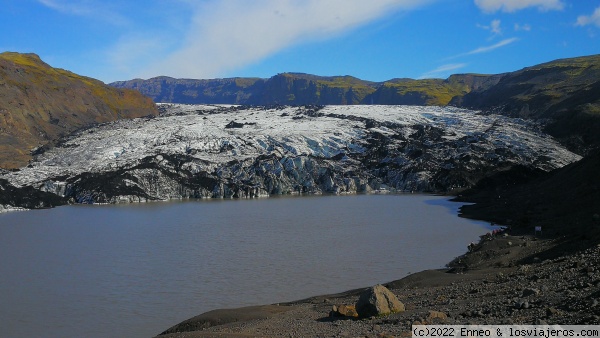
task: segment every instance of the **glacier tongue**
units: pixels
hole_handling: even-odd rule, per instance
[[[58,146],[40,155],[27,167],[15,172],[5,172],[0,176],[16,187],[30,187],[55,194],[79,203],[113,203],[195,197],[253,197],[292,193],[347,193],[377,190],[435,192],[446,192],[471,186],[485,175],[517,165],[548,171],[578,160],[579,156],[565,149],[532,122],[449,107],[393,106],[348,106],[262,107],[162,104],[160,117],[120,121],[104,124],[72,135]]]

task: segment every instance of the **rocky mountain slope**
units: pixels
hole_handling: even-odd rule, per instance
[[[152,101],[136,91],[111,87],[97,80],[77,75],[68,71],[51,67],[34,54],[0,53],[0,168],[16,168],[26,165],[31,158],[31,150],[37,148],[53,144],[58,138],[65,136],[78,129],[98,123],[157,114],[156,108]]]
[[[546,121],[547,125],[546,130],[576,151],[583,153],[600,145],[600,76],[600,55],[558,60],[530,67],[504,75],[495,85],[470,92],[462,97],[458,96],[453,99],[450,104],[472,109],[487,111],[512,116]]]
[[[56,147],[40,155],[28,167],[0,176],[13,189],[34,189],[76,203],[110,203],[187,198],[240,198],[296,193],[349,193],[374,191],[449,192],[469,188],[483,178],[518,165],[534,170],[550,171],[580,159],[541,131],[535,123],[497,115],[483,115],[456,108],[409,106],[305,106],[240,107],[189,105],[160,105],[162,113],[159,117],[117,121],[79,132],[65,139]]]

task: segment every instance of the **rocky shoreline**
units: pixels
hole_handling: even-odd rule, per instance
[[[596,325],[600,324],[600,235],[598,230],[585,236],[546,238],[523,233],[519,228],[511,233],[492,237],[484,236],[471,251],[449,263],[448,269],[423,271],[383,285],[393,292],[406,307],[406,311],[384,316],[359,319],[351,317],[329,317],[333,306],[354,305],[363,289],[353,290],[338,294],[319,296],[293,302],[207,312],[183,322],[163,332],[159,337],[395,337],[409,337],[412,324],[581,324]]]

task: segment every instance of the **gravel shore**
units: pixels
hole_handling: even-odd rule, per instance
[[[387,316],[362,319],[328,316],[334,305],[354,305],[363,289],[354,290],[338,294],[319,296],[294,302],[225,310],[210,311],[181,323],[164,332],[160,337],[410,337],[411,324],[600,324],[600,243],[598,233],[585,237],[540,238],[530,235],[506,235],[483,239],[471,251],[448,264],[449,268],[445,270],[427,270],[384,285],[390,289],[406,307],[406,311]]]

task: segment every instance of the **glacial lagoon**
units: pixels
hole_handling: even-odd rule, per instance
[[[467,245],[489,230],[488,224],[457,217],[458,203],[449,202],[446,197],[423,195],[351,195],[341,196],[281,197],[246,200],[198,200],[121,205],[68,206],[51,209],[0,214],[0,336],[13,337],[152,337],[171,326],[200,313],[215,309],[291,301],[320,294],[335,293],[399,279],[410,273],[433,268],[441,268],[453,258],[465,252]]]

